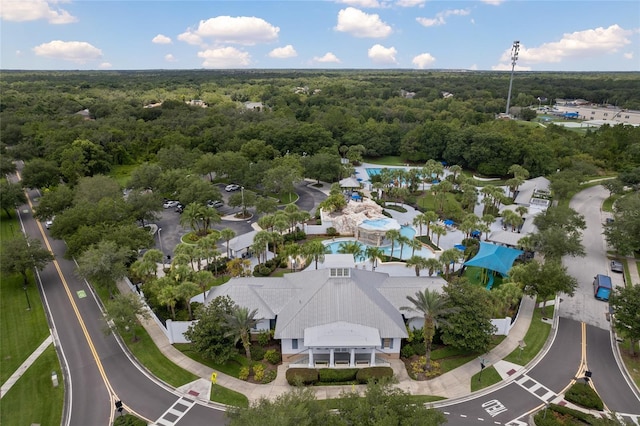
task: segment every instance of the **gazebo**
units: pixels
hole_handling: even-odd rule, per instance
[[[524,253],[522,250],[497,245],[484,242],[480,242],[480,249],[476,256],[463,264],[466,266],[475,266],[485,269],[485,278],[487,279],[482,281],[487,283],[487,289],[491,289],[493,283],[494,275],[486,273],[487,271],[498,272],[503,276],[507,275],[517,257]]]

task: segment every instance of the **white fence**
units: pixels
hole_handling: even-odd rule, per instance
[[[167,336],[171,344],[178,343],[190,343],[190,341],[183,335],[191,325],[198,321],[174,321],[169,318],[166,322],[166,326]]]

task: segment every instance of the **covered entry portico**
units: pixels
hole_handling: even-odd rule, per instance
[[[332,368],[337,366],[352,367],[376,365],[376,348],[381,346],[381,339],[378,330],[374,328],[346,322],[336,322],[313,327],[309,327],[304,330],[304,346],[308,348],[308,367],[325,366]]]

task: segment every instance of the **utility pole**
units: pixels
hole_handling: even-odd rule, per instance
[[[512,87],[515,66],[518,58],[518,54],[520,46],[520,42],[516,40],[513,43],[511,51],[511,61],[512,67],[509,86],[508,92],[507,103],[505,114],[509,116],[510,103],[511,99]]]

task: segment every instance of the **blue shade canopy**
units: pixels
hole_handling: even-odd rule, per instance
[[[484,242],[480,242],[480,248],[478,254],[472,259],[464,263],[465,266],[475,266],[498,272],[505,277],[511,268],[515,259],[524,252],[520,250]]]
[[[458,244],[453,247],[459,250],[464,251],[466,248],[467,247],[461,244]]]
[[[444,224],[447,226],[452,226],[454,223],[454,221],[450,219],[446,219],[445,221],[444,219]]]

